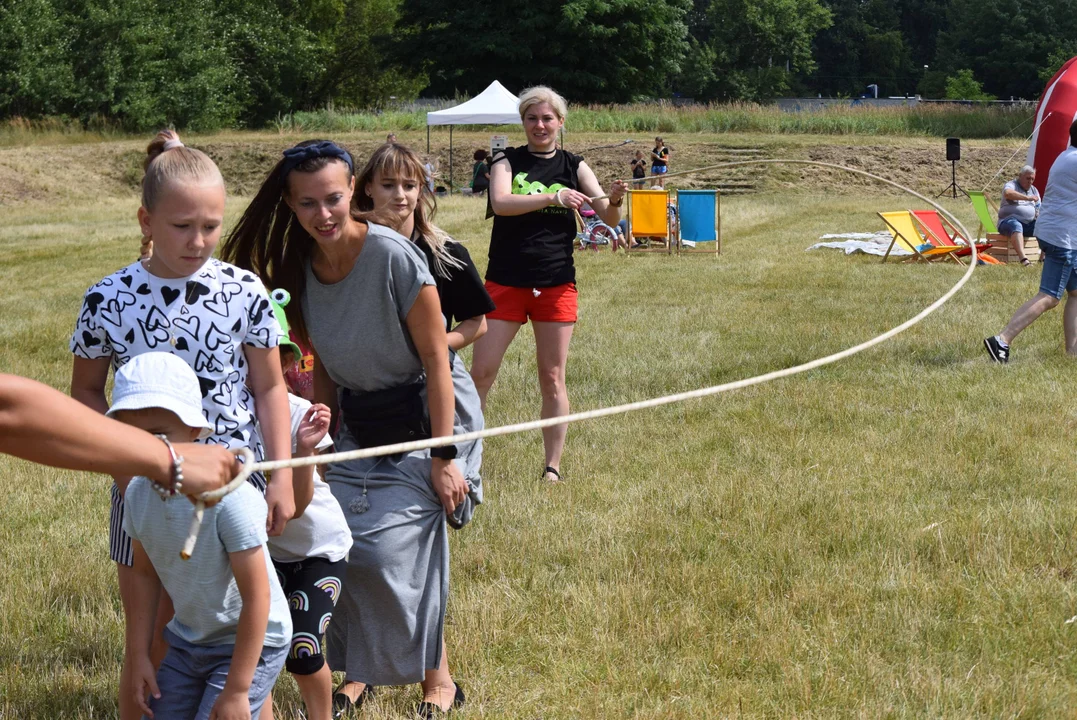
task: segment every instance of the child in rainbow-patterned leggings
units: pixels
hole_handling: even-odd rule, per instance
[[[353,541],[346,519],[338,503],[313,466],[293,470],[296,515],[286,526],[282,535],[270,538],[268,543],[271,557],[289,606],[293,628],[291,644],[284,666],[295,678],[305,702],[308,720],[329,720],[332,713],[332,679],[322,648],[322,639],[331,619],[340,591],[347,555]],[[290,391],[289,400],[294,457],[314,455],[331,446],[332,442],[328,436],[329,410],[326,406],[309,402]],[[289,367],[301,358],[301,351],[290,340],[285,314],[281,308],[289,299],[284,291],[276,290],[271,293],[275,314],[282,327],[281,362],[286,374]],[[268,720],[270,711],[263,711],[260,720]]]

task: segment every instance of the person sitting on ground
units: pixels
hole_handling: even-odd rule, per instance
[[[1066,353],[1077,356],[1077,146],[1077,120],[1070,127],[1070,145],[1053,163],[1044,196],[1045,202],[1037,222],[1037,238],[1044,259],[1039,292],[1018,309],[1001,333],[984,339],[984,345],[990,357],[997,363],[1007,363],[1011,354],[1010,345],[1019,334],[1042,314],[1058,305],[1065,291],[1069,296],[1063,315],[1063,323]]]
[[[1022,265],[1029,266],[1030,262],[1023,251],[1025,238],[1034,236],[1036,220],[1038,216],[1041,199],[1038,191],[1033,184],[1036,172],[1035,168],[1025,164],[1017,178],[1006,183],[1003,189],[998,216],[998,228],[1000,233],[1008,236],[1010,248],[1016,253]]]
[[[483,149],[475,150],[474,156],[473,175],[471,185],[473,195],[482,195],[489,189],[489,166],[487,163],[488,152]]]
[[[618,223],[616,229],[620,246],[624,248],[627,251],[629,247],[630,239],[628,229],[628,223],[626,218],[622,218]]]

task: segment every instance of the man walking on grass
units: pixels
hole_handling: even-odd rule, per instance
[[[998,363],[1007,363],[1010,357],[1010,345],[1018,335],[1041,315],[1059,304],[1064,292],[1070,295],[1064,307],[1063,319],[1066,353],[1077,356],[1077,146],[1077,120],[1070,127],[1070,146],[1058,156],[1051,168],[1047,186],[1044,193],[1040,215],[1036,222],[1036,235],[1044,258],[1039,292],[1018,309],[1000,334],[984,339],[984,344],[990,357]]]

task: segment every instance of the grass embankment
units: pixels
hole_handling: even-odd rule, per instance
[[[572,133],[740,133],[938,137],[957,136],[968,140],[1025,136],[1031,132],[1032,107],[973,106],[922,104],[912,107],[835,106],[826,109],[785,112],[776,106],[740,103],[683,106],[664,104],[598,105],[573,105],[565,131]],[[287,134],[421,131],[426,129],[426,111],[355,112],[325,109],[280,115],[266,130]],[[114,123],[98,118],[85,123],[59,117],[34,120],[15,118],[0,123],[0,146],[92,142],[121,138],[128,133]],[[461,125],[456,131],[489,133],[494,127]]]
[[[784,111],[776,106],[746,103],[679,106],[670,104],[653,104],[572,106],[565,130],[572,132],[633,133],[736,133],[916,136],[978,138],[999,138],[1009,136],[1028,125],[1025,135],[1031,132],[1032,107],[971,106],[922,104],[911,107],[834,106],[823,110]],[[295,113],[278,118],[276,128],[286,132],[341,132],[403,129],[418,130],[426,127],[426,113],[387,113],[380,115],[323,110]]]
[[[775,158],[817,160],[851,166],[881,175],[933,196],[950,182],[950,165],[945,159],[945,143],[937,138],[861,135],[835,136],[744,133],[701,134],[666,134],[673,172],[737,160]],[[0,147],[0,205],[41,201],[92,203],[102,197],[137,193],[148,135],[113,142]],[[254,194],[285,148],[304,138],[327,137],[350,149],[360,166],[386,137],[381,132],[311,133],[233,132],[184,136],[185,141],[204,150],[219,163],[231,193],[246,196]],[[739,166],[672,179],[673,188],[720,188],[800,194],[834,193],[861,196],[881,193],[880,186],[850,174],[786,165]],[[993,188],[995,193],[1025,160],[1022,139],[964,141],[957,173],[959,184],[970,189]],[[565,147],[574,152],[582,152],[604,185],[629,173],[629,159],[637,148],[647,154],[653,145],[653,135],[638,133],[629,135],[630,144],[620,146],[625,134],[568,133]],[[488,144],[489,134],[456,135],[451,177],[457,187],[466,186],[471,178],[473,150]],[[441,183],[448,186],[450,175],[449,132],[442,128],[432,133],[430,154],[439,162]],[[426,131],[398,131],[399,141],[421,152],[426,151]],[[512,145],[524,142],[518,128],[504,128]],[[991,177],[1003,170],[991,186]]]
[[[1075,366],[1061,356],[1060,312],[1052,312],[1022,335],[1009,367],[990,366],[979,345],[1038,284],[1035,270],[989,267],[937,315],[880,348],[807,375],[722,397],[573,426],[559,487],[539,483],[542,455],[539,433],[490,440],[485,453],[486,503],[466,531],[452,534],[452,595],[447,633],[450,663],[470,697],[464,718],[881,717],[1059,717],[1077,705],[1076,625],[1064,624],[1077,611],[1072,442],[1077,420],[1069,392]],[[906,206],[905,197],[759,194],[723,201],[724,255],[713,257],[578,255],[581,308],[567,382],[575,409],[593,408],[719,383],[796,364],[860,342],[910,317],[950,287],[962,272],[956,265],[897,265],[803,249],[824,232],[877,229],[875,210]],[[106,546],[107,480],[0,460],[0,718],[111,718],[123,640],[120,607]],[[7,208],[0,230],[0,367],[66,388],[70,364],[66,343],[85,287],[136,256],[135,200],[130,197]],[[537,417],[539,405],[532,341],[525,328],[507,356],[487,414],[491,426]],[[488,231],[479,202],[459,197],[442,203],[441,224],[463,240],[484,269]],[[363,717],[405,718],[417,689],[387,689]],[[277,692],[280,717],[297,718],[295,685],[283,678]],[[244,203],[231,200],[232,221]]]

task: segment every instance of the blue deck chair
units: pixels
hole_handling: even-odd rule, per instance
[[[677,190],[677,207],[679,218],[679,230],[676,245],[679,253],[712,253],[716,255],[721,254],[720,199],[720,192],[716,190]],[[694,243],[714,242],[714,249],[694,249]],[[693,243],[692,247],[686,247],[686,243]]]

